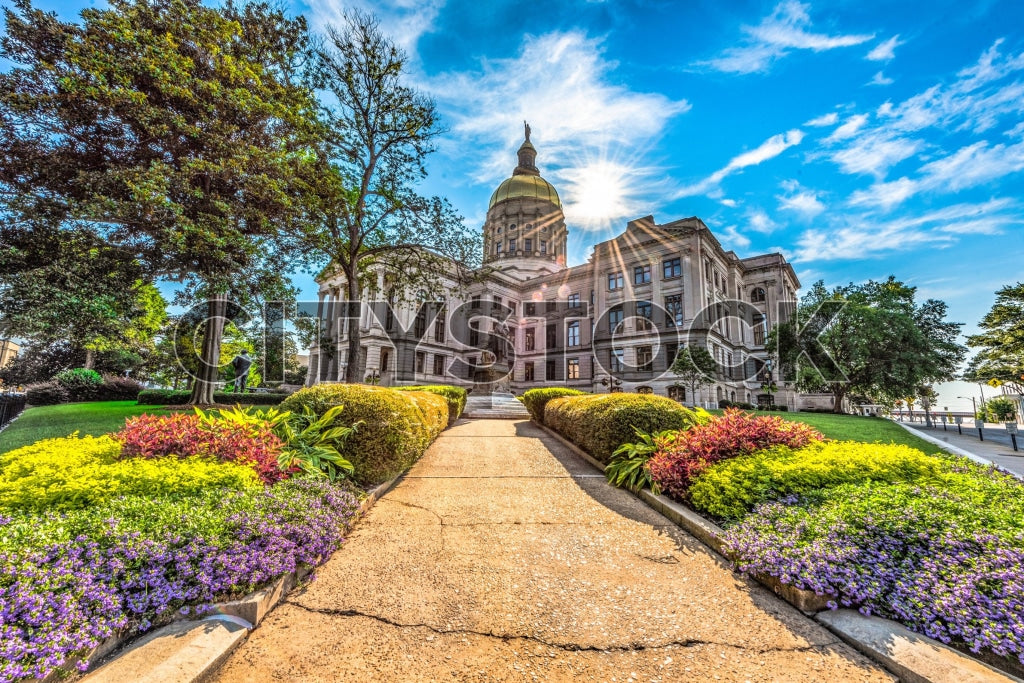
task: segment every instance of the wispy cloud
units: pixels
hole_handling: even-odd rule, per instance
[[[751,240],[740,232],[736,225],[729,225],[717,230],[723,237],[722,243],[728,248],[747,249],[751,244]]]
[[[895,48],[904,44],[899,38],[899,33],[891,38],[877,45],[866,55],[866,59],[873,61],[891,61],[895,56]]]
[[[825,139],[825,143],[831,143],[853,137],[867,122],[869,118],[867,114],[859,114],[848,118],[842,125],[835,129],[831,135]]]
[[[818,192],[804,188],[795,180],[783,182],[782,186],[786,194],[777,196],[780,209],[794,212],[806,218],[813,218],[825,211],[826,207],[818,198]]]
[[[750,211],[745,215],[750,229],[763,234],[771,234],[779,225],[762,209],[757,208]]]
[[[851,141],[831,154],[831,159],[838,164],[843,172],[850,174],[865,174],[872,175],[879,179],[885,177],[890,167],[911,157],[923,147],[922,141],[891,134],[881,129],[873,129],[858,136],[851,136]]]
[[[577,30],[526,37],[516,57],[483,60],[478,70],[447,73],[428,80],[427,85],[452,127],[441,150],[447,155],[464,161],[473,181],[491,184],[509,175],[515,164],[515,150],[521,142],[522,120],[530,121],[542,173],[558,186],[568,218],[579,228],[596,230],[635,216],[641,205],[646,212],[667,189],[657,183],[664,170],[640,163],[671,118],[690,109],[686,100],[673,100],[661,94],[636,92],[612,81],[616,63],[605,59],[602,43]]]
[[[811,119],[804,124],[805,126],[814,127],[824,127],[833,125],[838,122],[839,116],[837,112],[830,112],[830,113]]]
[[[371,13],[379,19],[383,31],[413,59],[417,59],[416,47],[420,37],[435,30],[437,20],[447,0],[306,0],[310,11],[306,13],[313,28],[322,32],[327,25],[342,26],[344,11],[355,9]]]
[[[810,6],[793,0],[787,0],[776,5],[773,11],[756,26],[742,26],[741,30],[745,35],[744,44],[726,49],[720,56],[698,64],[723,72],[744,74],[768,71],[774,62],[795,50],[811,50],[816,52],[857,45],[872,39],[874,34],[829,35],[808,31],[812,24],[808,10]]]
[[[867,82],[867,85],[880,86],[885,86],[890,85],[895,82],[892,78],[886,77],[882,71],[877,71],[874,75],[871,80]]]
[[[794,259],[805,262],[871,258],[894,252],[907,251],[927,245],[931,248],[951,247],[965,235],[978,234],[994,235],[1024,225],[1024,219],[1012,209],[1017,207],[1012,199],[999,199],[981,203],[962,203],[912,217],[906,217],[885,221],[871,214],[847,215],[842,222],[825,229],[806,230],[798,239]]]
[[[676,197],[682,197],[707,194],[717,189],[722,180],[726,177],[744,168],[756,165],[780,155],[788,148],[798,144],[802,141],[804,134],[800,129],[794,129],[784,133],[775,135],[768,139],[755,149],[742,153],[731,159],[727,165],[713,173],[702,181],[684,188],[677,193]]]

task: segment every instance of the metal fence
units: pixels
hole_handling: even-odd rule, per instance
[[[25,394],[13,394],[0,394],[0,429],[2,429],[12,420],[20,414],[25,407],[26,403],[26,398]]]

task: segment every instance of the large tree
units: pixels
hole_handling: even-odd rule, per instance
[[[979,324],[981,332],[967,338],[968,347],[980,349],[969,364],[964,379],[975,382],[989,382],[993,380],[1012,385],[1019,393],[1024,391],[1024,281],[997,290],[995,303]]]
[[[52,229],[42,226],[26,231],[0,225],[0,334],[29,340],[39,347],[65,341],[72,351],[85,352],[84,367],[93,368],[96,351],[122,351],[137,353],[152,348],[154,337],[166,320],[165,301],[156,288],[144,279],[144,272],[137,260],[125,250],[110,246],[91,231],[84,229]]]
[[[430,296],[440,296],[441,275],[455,268],[472,267],[479,261],[480,238],[466,232],[461,219],[443,198],[420,196],[415,186],[426,174],[424,163],[440,130],[433,101],[405,84],[405,55],[382,33],[376,20],[366,13],[346,13],[342,27],[328,29],[327,41],[316,51],[317,84],[326,92],[320,115],[323,131],[307,198],[308,222],[302,238],[309,249],[329,262],[324,274],[341,273],[346,283],[346,300],[359,303],[366,287],[374,287],[374,265],[387,269],[387,288],[400,299],[408,292],[423,289]],[[360,325],[348,326],[348,361],[345,381],[359,382]],[[330,332],[320,342],[331,339]]]
[[[16,65],[0,76],[0,188],[9,220],[89,221],[104,239],[137,255],[153,274],[193,284],[209,297],[208,318],[192,402],[211,403],[227,298],[248,286],[247,275],[269,260],[281,261],[281,227],[297,215],[295,179],[304,161],[313,98],[296,76],[308,39],[304,20],[290,18],[263,1],[211,9],[198,0],[110,0],[106,9],[83,9],[80,23],[66,22],[32,7],[29,0],[17,0],[14,9],[5,9],[6,31],[0,44],[0,55]]]
[[[833,395],[835,413],[843,411],[843,399],[850,395],[860,395],[881,403],[916,395],[919,386],[952,379],[966,351],[956,340],[962,324],[945,321],[947,304],[937,300],[915,301],[916,289],[891,277],[883,282],[872,281],[827,289],[822,282],[816,283],[802,299],[792,320],[773,328],[770,345],[780,360],[784,377],[796,381],[798,388],[807,391],[822,391]]]
[[[714,382],[719,370],[717,363],[706,347],[689,345],[679,349],[670,369],[689,389],[691,403],[696,405],[697,395],[697,390],[704,386],[708,386]]]

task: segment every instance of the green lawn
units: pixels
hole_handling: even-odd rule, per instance
[[[42,439],[67,436],[77,430],[82,435],[99,435],[121,429],[128,417],[145,413],[156,414],[168,414],[166,409],[156,406],[138,406],[134,400],[123,401],[76,403],[29,408],[0,434],[0,454]]]
[[[871,443],[877,442],[903,444],[919,449],[926,453],[935,453],[942,449],[910,433],[897,424],[887,419],[847,415],[840,415],[825,413],[783,412],[769,412],[755,411],[759,415],[775,415],[787,420],[809,424],[829,439],[856,441]],[[709,411],[718,415],[723,411]]]

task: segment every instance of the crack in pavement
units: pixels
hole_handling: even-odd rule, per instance
[[[657,644],[631,643],[603,647],[573,643],[560,643],[548,641],[538,636],[514,634],[505,634],[469,629],[443,629],[424,623],[404,623],[379,615],[367,613],[352,609],[314,608],[293,600],[286,599],[280,602],[311,613],[348,618],[367,618],[400,629],[423,628],[439,635],[471,635],[504,641],[523,640],[533,642],[543,646],[567,652],[594,652],[601,653],[624,652],[634,652],[703,646],[726,647],[757,654],[806,652],[824,649],[841,643],[839,638],[822,643],[792,648],[752,648],[736,644],[698,639],[675,640]]]

